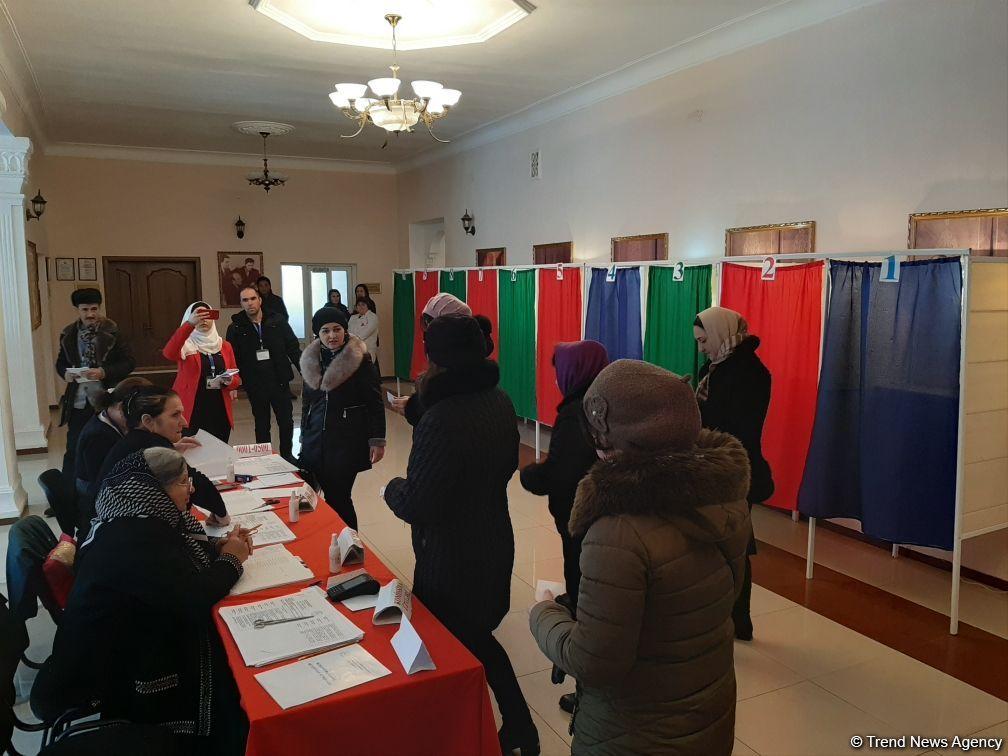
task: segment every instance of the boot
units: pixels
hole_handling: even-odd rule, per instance
[[[732,618],[734,623],[736,640],[751,641],[753,637],[753,627],[750,612],[752,585],[751,565],[748,554],[746,557],[744,579],[742,589],[733,607]]]

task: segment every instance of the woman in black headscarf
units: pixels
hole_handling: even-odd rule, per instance
[[[33,690],[33,706],[40,702],[101,700],[103,716],[162,726],[188,739],[188,753],[243,754],[247,724],[211,613],[214,604],[226,596],[242,573],[242,564],[251,553],[251,534],[236,528],[223,539],[209,539],[188,509],[192,485],[186,461],[173,449],[151,448],[130,455],[115,466],[96,502],[96,520],[78,555],[75,583],[54,640],[53,653]]]
[[[347,306],[342,303],[341,294],[338,289],[330,289],[327,296],[327,302],[324,307],[337,309],[342,313],[347,320],[349,320],[351,314]]]

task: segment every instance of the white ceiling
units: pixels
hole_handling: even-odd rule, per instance
[[[259,139],[235,133],[229,124],[248,118],[293,123],[297,131],[272,142],[271,152],[301,157],[400,162],[434,146],[425,132],[391,139],[387,150],[379,149],[385,135],[372,127],[355,140],[340,140],[339,133],[352,133],[351,122],[331,106],[327,96],[337,81],[364,81],[386,74],[391,55],[386,50],[313,42],[253,10],[246,0],[0,0],[23,46],[29,81],[22,86],[29,98],[39,101],[38,120],[48,143],[77,143],[255,154]],[[439,125],[441,138],[454,138],[648,56],[779,5],[781,0],[537,0],[535,12],[483,43],[401,52],[402,79],[432,79],[463,91],[461,103]],[[4,49],[7,60],[21,53]]]

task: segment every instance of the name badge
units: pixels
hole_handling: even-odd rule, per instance
[[[270,353],[268,349],[261,349],[256,351],[256,357],[258,361],[268,361],[270,358]]]

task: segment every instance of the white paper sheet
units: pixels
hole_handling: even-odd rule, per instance
[[[417,672],[427,670],[435,670],[436,666],[420,636],[412,625],[408,617],[403,616],[400,623],[400,628],[392,637],[391,644],[396,652],[407,674],[411,675]]]
[[[243,574],[230,591],[230,595],[238,595],[313,579],[314,575],[304,564],[281,544],[276,544],[254,549],[252,555],[243,565]]]
[[[366,609],[370,609],[375,607],[377,603],[377,594],[372,594],[368,595],[362,595],[342,600],[341,602],[346,608],[352,612],[362,611]]]
[[[553,581],[539,580],[536,585],[535,592],[535,600],[538,602],[553,600],[557,597],[566,593],[566,588],[564,584],[559,582]]]
[[[276,454],[266,455],[266,456],[242,458],[235,459],[235,475],[261,476],[287,472],[296,472],[298,468]]]
[[[240,515],[264,509],[266,506],[264,496],[248,490],[239,489],[233,491],[223,492],[221,496],[227,508],[228,514],[232,516]]]
[[[255,480],[245,484],[245,489],[254,490],[292,485],[299,486],[302,484],[302,480],[295,474],[291,472],[287,472],[261,476]]]
[[[256,679],[270,695],[282,708],[287,709],[387,676],[392,673],[358,644],[346,647],[255,675]]]
[[[217,537],[224,537],[237,525],[246,529],[259,528],[253,535],[253,546],[258,547],[281,543],[286,543],[294,541],[296,537],[279,517],[271,511],[266,511],[233,516],[230,526],[210,527],[204,521],[203,526],[208,536]]]
[[[377,595],[377,600],[372,621],[374,625],[398,624],[403,616],[410,617],[412,609],[411,592],[397,579],[392,579],[388,584],[382,587]]]
[[[247,666],[261,666],[358,642],[365,634],[331,604],[318,586],[311,586],[293,594],[251,603],[220,608],[220,614],[231,633]],[[254,625],[257,619],[268,620],[288,619],[292,621],[258,627]],[[299,617],[309,618],[292,620]]]
[[[195,434],[194,438],[199,441],[200,446],[188,448],[183,455],[189,465],[197,469],[209,478],[226,477],[229,465],[238,458],[232,447],[202,429]]]

